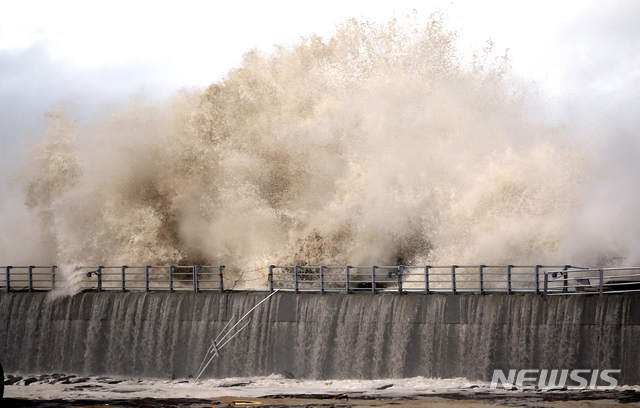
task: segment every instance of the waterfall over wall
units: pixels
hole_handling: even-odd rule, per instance
[[[253,376],[287,372],[298,378],[331,378],[466,377],[471,380],[490,380],[494,369],[589,369],[621,369],[620,383],[640,384],[640,296],[551,297],[547,300],[535,295],[365,295],[276,294],[271,300],[256,310],[248,327],[222,351],[223,357],[210,366],[204,377]],[[0,362],[8,373],[39,373],[62,372],[89,375],[101,374],[165,378],[194,376],[211,341],[233,315],[241,316],[266,296],[258,293],[215,293],[187,294],[165,293],[86,293],[50,301],[44,293],[0,293],[1,336],[0,341]]]

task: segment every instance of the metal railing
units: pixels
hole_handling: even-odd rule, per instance
[[[593,269],[583,268],[566,268],[562,270],[555,270],[545,271],[544,275],[543,294],[546,299],[547,296],[570,295],[586,295],[597,294],[601,296],[605,294],[629,294],[640,293],[640,267],[619,267],[615,268],[597,268]]]
[[[299,293],[342,293],[347,294],[364,293],[485,294],[540,294],[544,296],[604,294],[627,294],[640,293],[640,267],[590,269],[567,265],[459,265],[437,266],[282,266],[270,265],[268,269],[266,291],[271,292],[277,289]],[[62,280],[57,266],[4,266],[4,276],[0,276],[0,291],[51,291],[58,286],[71,284],[85,291],[149,292],[154,291],[183,292],[225,291],[224,279],[232,280],[224,276],[225,267],[200,265],[188,266],[128,266],[78,266]]]
[[[4,266],[5,273],[3,281],[5,291],[9,292],[13,288],[30,291],[39,290],[43,287],[50,291],[56,288],[56,266]],[[44,268],[45,272],[40,271]]]
[[[569,269],[571,265],[496,265],[402,266],[281,266],[271,265],[269,269],[269,292],[275,289],[290,290],[295,292],[344,293],[423,293],[427,294],[448,293],[452,294],[475,293],[481,294],[490,293],[522,294],[527,293],[541,294],[544,274],[548,270],[560,268]]]
[[[147,266],[81,266],[75,267],[71,276],[67,276],[67,280],[72,281],[75,286],[86,291],[131,291],[146,292],[157,291],[180,292],[224,291],[224,266],[206,266],[202,265],[186,266]],[[4,266],[4,279],[0,279],[0,286],[5,292],[16,291],[49,291],[56,288],[56,276],[57,266]],[[39,269],[45,269],[45,272],[38,272]]]

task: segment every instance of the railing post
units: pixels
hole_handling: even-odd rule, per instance
[[[145,292],[149,292],[150,288],[149,289],[150,275],[150,271],[151,267],[150,265],[146,265],[145,268]]]
[[[98,280],[97,291],[100,292],[102,291],[102,274],[104,267],[102,266],[98,266],[98,273],[97,271]]]
[[[602,267],[600,268],[599,269],[599,296],[603,296],[603,285],[604,271]]]
[[[294,285],[295,293],[297,294],[299,290],[298,278],[299,268],[298,266],[294,266]]]
[[[425,266],[424,269],[425,287],[425,294],[430,294],[429,277],[429,272],[430,266]]]
[[[401,294],[403,293],[402,283],[403,269],[405,267],[401,266],[398,266],[398,275],[397,273],[398,281],[398,293]]]
[[[375,277],[377,266],[372,266],[371,277],[372,294],[375,294],[376,292],[376,282]]]
[[[219,291],[221,294],[224,290],[224,279],[223,272],[225,267],[224,265],[220,265],[219,268]]]
[[[543,297],[546,301],[547,298],[548,292],[548,286],[549,280],[548,275],[548,271],[545,271],[544,274],[544,284]]]
[[[121,291],[124,292],[125,292],[126,288],[125,277],[125,273],[127,266],[122,266],[121,269]]]
[[[350,272],[351,266],[346,266],[346,294],[349,294],[350,292]]]
[[[324,278],[325,266],[321,266],[320,269],[320,278],[321,290],[321,294],[323,294],[325,293],[324,288]]]
[[[174,290],[173,289],[173,282],[174,266],[172,265],[170,266],[169,267],[169,291],[171,294]]]
[[[194,267],[193,265],[193,287],[194,293],[198,293],[199,291],[199,275],[200,267],[199,265],[195,265]]]
[[[34,266],[29,266],[28,269],[28,291],[31,292],[33,291],[33,272]]]
[[[485,266],[486,265],[479,265],[479,288],[480,294],[484,294],[484,286],[483,273]]]
[[[6,292],[10,292],[10,271],[12,268],[12,266],[6,266]]]
[[[562,293],[568,293],[568,272],[567,270],[572,266],[570,265],[565,265],[563,271],[563,288]]]
[[[535,268],[535,294],[538,295],[540,291],[539,288],[539,271],[541,267],[541,265],[536,265]]]
[[[51,269],[51,290],[54,290],[55,288],[55,271],[57,267],[56,266],[52,266]]]
[[[269,265],[268,281],[269,287],[269,293],[273,293],[273,271],[274,265]]]
[[[455,272],[458,266],[456,265],[452,265],[451,268],[451,284],[452,294],[456,295],[455,294],[457,293],[456,286],[456,277]]]
[[[513,265],[507,265],[507,294],[510,295],[512,294],[512,271]]]

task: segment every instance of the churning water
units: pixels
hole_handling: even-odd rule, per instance
[[[247,286],[271,264],[446,264],[579,262],[587,256],[634,256],[636,229],[615,221],[615,234],[603,234],[600,227],[612,224],[597,193],[608,180],[590,147],[566,129],[533,120],[531,91],[514,86],[507,60],[488,47],[467,59],[457,49],[455,32],[448,31],[438,15],[427,23],[392,21],[385,24],[351,21],[340,24],[330,38],[308,37],[293,45],[276,47],[270,54],[247,51],[241,65],[205,90],[183,91],[161,106],[146,106],[136,103],[86,125],[77,126],[59,110],[51,111],[49,128],[41,143],[32,152],[29,167],[22,174],[28,208],[41,219],[41,253],[55,265],[100,264],[225,264],[229,273],[243,274]],[[581,198],[589,193],[590,206]]]

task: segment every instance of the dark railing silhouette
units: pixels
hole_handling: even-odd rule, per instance
[[[206,266],[202,265],[186,266],[157,266],[147,265],[145,266],[79,266],[74,268],[73,273],[65,277],[65,282],[86,291],[142,291],[146,292],[157,291],[179,292],[224,291],[224,266]],[[6,292],[13,291],[45,291],[54,290],[61,282],[57,266],[5,266],[5,277],[0,282]]]
[[[504,265],[392,266],[282,266],[270,265],[258,279],[252,279],[252,289],[271,292],[277,289],[298,293],[341,293],[346,294],[369,293],[478,294],[537,294],[542,296],[605,294],[625,294],[640,293],[640,267],[588,269],[569,265]],[[219,292],[235,290],[235,285],[225,285],[225,280],[236,283],[242,280],[225,277],[225,266],[194,265],[190,266],[146,266],[77,266],[61,280],[57,266],[4,266],[4,276],[0,277],[0,290],[7,292],[51,291],[64,284],[86,291],[155,292]]]
[[[269,291],[279,288],[296,292],[345,293],[422,293],[426,294],[503,293],[510,294],[521,293],[541,294],[545,271],[552,269],[563,268],[569,269],[570,265],[499,265],[395,266],[274,266],[269,266]]]

